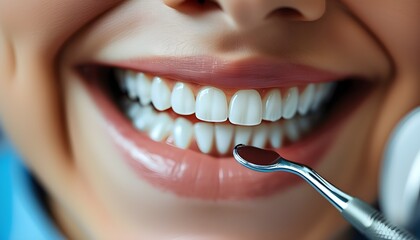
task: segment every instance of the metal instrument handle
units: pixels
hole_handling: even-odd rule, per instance
[[[374,240],[389,240],[393,239],[404,240],[416,240],[416,238],[408,232],[395,226],[385,219],[382,214],[367,204],[356,198],[353,198],[350,202],[349,200],[347,207],[342,210],[343,217],[368,238]]]

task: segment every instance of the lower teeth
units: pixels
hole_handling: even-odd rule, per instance
[[[182,149],[192,148],[206,154],[219,155],[230,155],[231,148],[238,144],[248,144],[258,147],[279,148],[290,142],[296,142],[315,125],[321,114],[312,114],[308,116],[296,116],[292,119],[273,122],[264,122],[256,126],[238,126],[227,122],[223,123],[212,123],[200,121],[193,123],[185,118],[181,117],[174,119],[166,112],[157,112],[151,105],[143,106],[136,101],[125,99],[122,105],[126,115],[130,118],[134,127],[140,131],[145,133],[153,140],[159,142],[166,142]]]

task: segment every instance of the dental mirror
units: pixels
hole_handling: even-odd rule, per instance
[[[299,176],[307,182],[334,206],[341,214],[345,219],[369,239],[417,239],[405,230],[394,225],[385,219],[382,214],[361,200],[345,193],[324,179],[315,171],[308,166],[290,161],[280,156],[277,152],[240,144],[235,147],[233,151],[234,158],[242,165],[252,170],[262,172],[275,172],[280,171],[289,172]]]

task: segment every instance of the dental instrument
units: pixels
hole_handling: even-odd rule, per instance
[[[305,180],[335,207],[347,221],[368,238],[373,240],[380,239],[388,239],[415,240],[416,238],[408,232],[392,224],[385,219],[380,212],[376,210],[361,200],[347,194],[334,186],[323,178],[314,170],[307,166],[287,160],[280,156],[277,152],[250,146],[240,144],[234,147],[233,154],[234,158],[242,165],[252,170],[263,172],[271,172],[282,171],[292,173],[299,176]]]

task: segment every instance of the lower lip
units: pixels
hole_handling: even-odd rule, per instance
[[[120,111],[105,93],[95,84],[90,81],[82,81],[106,120],[106,130],[126,161],[138,176],[157,188],[183,197],[207,200],[244,200],[259,197],[264,197],[279,193],[287,188],[292,186],[298,182],[298,178],[291,174],[278,172],[274,173],[260,173],[245,168],[235,161],[233,157],[217,158],[194,151],[180,149],[165,143],[154,142],[146,135],[135,129],[130,122]],[[306,137],[299,141],[288,146],[276,150],[279,154],[288,159],[311,166],[316,165],[332,145],[342,126],[347,122],[348,116],[353,113],[363,100],[361,96],[356,104],[353,99],[346,98],[340,105],[340,109],[334,109],[334,114],[321,126],[314,130]]]

